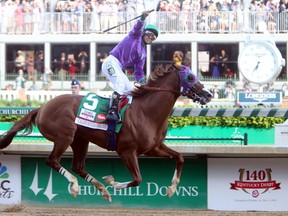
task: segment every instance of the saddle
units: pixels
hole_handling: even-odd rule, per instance
[[[108,113],[109,108],[110,98],[101,96],[94,93],[88,93],[82,100],[80,106],[78,107],[78,111],[75,119],[75,123],[82,126],[94,129],[98,129],[107,131],[107,137],[108,141],[107,148],[109,150],[114,151],[116,147],[116,134],[114,133],[119,133],[122,126],[122,123],[124,120],[124,114],[126,110],[132,102],[132,96],[122,95],[119,101],[119,113],[121,116],[122,122],[117,123],[110,122],[106,121],[106,116]]]

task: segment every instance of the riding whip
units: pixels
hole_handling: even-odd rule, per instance
[[[113,27],[107,29],[103,31],[103,33],[107,32],[113,29],[125,24],[132,21],[137,19],[141,17],[143,15],[140,15],[136,17],[127,21],[117,25]],[[154,11],[154,9],[153,9],[149,11],[147,12],[150,13]]]

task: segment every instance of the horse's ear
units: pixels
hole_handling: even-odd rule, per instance
[[[174,64],[171,65],[177,70],[180,71],[186,70],[184,69],[186,68],[180,65],[178,66]]]

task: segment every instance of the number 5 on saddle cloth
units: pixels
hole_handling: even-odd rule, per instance
[[[80,105],[75,119],[75,123],[82,126],[87,127],[94,129],[98,129],[107,131],[108,141],[109,150],[114,151],[116,144],[116,136],[115,132],[119,133],[123,122],[116,123],[110,122],[108,123],[106,120],[106,116],[108,113],[109,108],[110,98],[100,96],[94,93],[88,93],[82,100]],[[132,96],[121,96],[119,103],[119,107],[120,111],[119,112],[121,116],[122,121],[124,120],[124,114],[129,105],[132,103]]]

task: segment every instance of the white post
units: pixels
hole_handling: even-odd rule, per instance
[[[150,75],[151,69],[151,45],[148,45],[147,48],[147,54],[146,69],[146,77],[147,79]]]
[[[198,68],[198,62],[197,64],[198,60],[197,62],[198,57],[197,44],[197,42],[192,42],[191,45],[191,68],[192,72],[193,72],[198,76],[199,76],[198,71],[199,73]]]
[[[6,65],[6,54],[5,56],[6,51],[6,47],[5,43],[0,43],[0,58],[2,62],[0,65],[0,89],[4,88],[3,87],[3,82],[5,81]]]
[[[44,68],[48,68],[51,69],[50,64],[51,66],[51,43],[47,42],[45,42],[44,53]]]
[[[90,64],[89,79],[88,79],[90,82],[87,83],[91,83],[91,81],[95,84],[96,82],[96,73],[100,73],[97,71],[96,70],[96,63],[97,59],[96,54],[97,53],[96,46],[96,42],[90,42]],[[91,88],[91,86],[88,87]]]

